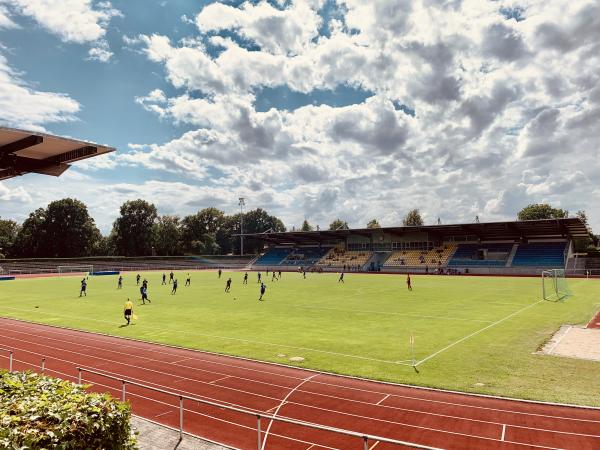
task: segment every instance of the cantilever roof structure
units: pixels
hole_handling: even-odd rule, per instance
[[[506,240],[551,239],[555,238],[566,239],[587,239],[591,237],[591,233],[584,223],[578,218],[557,219],[516,221],[481,223],[396,227],[390,227],[374,229],[349,229],[314,231],[271,232],[248,234],[243,235],[246,237],[259,239],[267,243],[278,245],[317,245],[322,242],[336,240],[344,240],[350,236],[375,237],[382,234],[399,235],[405,235],[411,233],[427,233],[429,240],[444,240],[451,236],[473,236],[483,241]]]
[[[30,173],[35,173],[54,176],[59,176],[70,167],[73,162],[115,151],[115,148],[50,135],[42,133],[0,127],[0,180],[6,179]]]

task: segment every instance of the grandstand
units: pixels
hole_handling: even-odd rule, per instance
[[[404,227],[320,231],[264,233],[246,235],[265,242],[265,252],[252,266],[257,269],[266,266],[296,266],[335,271],[343,270],[438,273],[508,274],[532,275],[541,273],[542,269],[567,267],[569,259],[573,257],[573,242],[590,239],[591,235],[585,224],[578,218],[559,219]]]

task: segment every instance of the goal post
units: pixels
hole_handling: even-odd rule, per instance
[[[57,270],[59,274],[66,274],[83,273],[90,274],[94,272],[93,265],[60,265],[62,266],[57,266]]]
[[[571,295],[571,292],[565,277],[565,269],[550,269],[542,271],[542,292],[544,300],[555,301],[562,300]]]

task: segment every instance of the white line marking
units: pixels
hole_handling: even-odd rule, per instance
[[[571,330],[573,328],[572,326],[568,326],[567,330],[558,338],[552,347],[548,350],[548,354],[552,354],[555,349],[558,345],[563,339]]]
[[[167,414],[170,414],[174,411],[166,411],[166,412],[159,414],[158,414],[153,417],[157,418],[163,416]]]
[[[313,378],[318,375],[316,374],[309,376],[303,380],[288,393],[281,402],[273,414],[272,414],[275,418],[279,412],[281,408],[287,401],[290,396],[300,387],[305,383]],[[262,445],[261,450],[264,450],[266,445],[270,430],[274,420],[270,420],[269,424],[265,432],[265,433]]]
[[[476,319],[465,318],[461,318],[445,316],[434,316],[417,314],[407,313],[388,312],[384,311],[366,310],[351,310],[339,308],[326,307],[297,305],[291,305],[294,307],[304,309],[312,309],[329,310],[353,313],[378,314],[389,316],[390,315],[402,316],[418,318],[431,319],[451,320],[464,321],[470,321],[486,323],[492,323],[492,321]]]
[[[437,351],[416,363],[415,366],[418,366],[423,363],[445,351],[480,333],[501,323],[526,310],[543,302],[545,300],[541,300],[537,302],[529,305],[485,327],[466,336],[443,348]]]
[[[504,441],[505,440],[506,424],[503,424],[502,428],[501,441]]]
[[[376,403],[375,404],[375,405],[379,405],[388,398],[391,394],[388,394]]]
[[[377,441],[368,449],[370,450],[374,449],[380,442],[381,441]]]
[[[224,380],[228,378],[232,378],[232,377],[228,375],[223,377],[222,377],[218,379],[214,380],[208,383],[210,384],[214,384],[220,381]]]
[[[185,357],[187,358],[183,358],[179,360],[168,362],[171,364],[178,364],[186,361],[192,359],[189,357]]]
[[[399,363],[395,361],[372,358],[357,355],[353,355],[316,349],[312,348],[265,342],[239,338],[222,336],[191,332],[182,330],[172,330],[176,334],[182,334],[199,336],[225,340],[229,340],[267,346],[288,348],[312,352],[327,354],[349,358],[379,362],[390,364],[412,366],[409,364]],[[43,314],[54,317],[70,318],[79,320],[83,319],[102,323],[106,323],[114,325],[119,325],[121,323],[80,316],[74,316],[62,315],[51,313],[40,312],[37,314]],[[164,327],[153,327],[145,323],[145,328],[163,331],[170,331]],[[1,306],[4,308],[18,311],[31,312],[30,310],[5,306]]]

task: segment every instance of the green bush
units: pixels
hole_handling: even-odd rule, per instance
[[[0,371],[0,448],[25,450],[26,449],[129,449],[136,449],[136,441],[130,429],[131,412],[129,404],[116,401],[108,394],[89,393],[85,390],[86,386],[79,386],[70,382],[28,372],[14,372]]]

